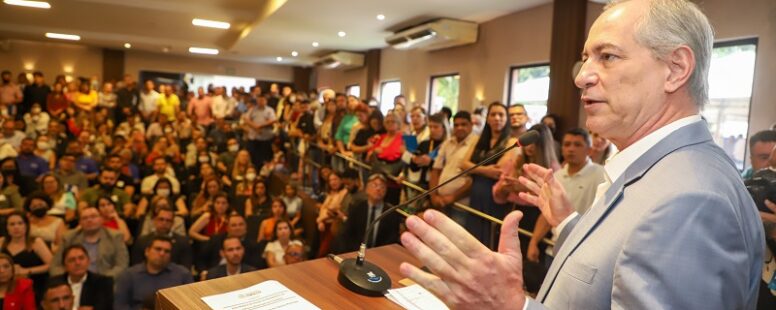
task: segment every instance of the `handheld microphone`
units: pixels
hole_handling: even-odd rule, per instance
[[[442,187],[463,176],[467,175],[476,168],[490,163],[512,149],[532,144],[539,140],[540,136],[539,132],[534,130],[530,130],[520,136],[515,144],[511,145],[481,161],[473,166],[462,171],[453,177],[414,197],[403,203],[390,207],[378,216],[368,225],[357,255],[356,259],[346,259],[341,261],[338,279],[341,285],[354,292],[362,295],[371,296],[382,296],[391,286],[391,280],[387,273],[380,267],[366,261],[365,256],[368,241],[374,227],[384,217],[397,209],[411,204],[430,195]]]

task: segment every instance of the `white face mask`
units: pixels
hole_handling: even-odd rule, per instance
[[[254,173],[247,173],[249,174],[245,174],[247,175],[245,176],[247,180],[252,181],[256,179],[256,174]]]
[[[209,161],[209,157],[205,156],[200,156],[199,158],[199,162],[201,163],[205,163]]]
[[[236,152],[239,151],[239,145],[235,144],[233,145],[229,145],[228,147],[228,151],[232,152]]]
[[[31,111],[31,113],[36,114],[40,113],[41,111],[41,109],[39,108],[32,108]]]
[[[37,146],[38,149],[46,151],[47,150],[51,147],[50,146],[48,143],[44,142],[39,142],[38,141]]]
[[[157,192],[158,195],[164,197],[168,197],[170,194],[170,189],[158,189]]]

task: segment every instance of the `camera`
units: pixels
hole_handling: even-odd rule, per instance
[[[764,169],[755,173],[751,179],[745,181],[746,187],[753,199],[759,210],[765,212],[773,213],[765,204],[766,199],[772,202],[776,203],[776,171],[769,169]]]

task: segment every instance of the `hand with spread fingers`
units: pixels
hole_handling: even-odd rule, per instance
[[[401,273],[432,292],[452,308],[461,309],[522,309],[526,300],[523,288],[522,257],[518,235],[518,225],[523,213],[515,210],[506,217],[502,226],[498,252],[491,251],[463,228],[440,212],[432,209],[425,212],[422,219],[416,216],[409,217],[406,222],[408,230],[401,237],[402,245],[434,273],[432,275],[406,262],[401,264],[400,269]]]
[[[531,192],[521,192],[518,196],[534,206],[539,207],[545,218],[552,227],[555,227],[575,211],[574,207],[567,197],[565,190],[562,184],[554,178],[553,171],[535,164],[527,164],[523,166],[524,176],[520,176],[519,181]]]

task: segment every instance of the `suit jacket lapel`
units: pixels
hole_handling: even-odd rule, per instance
[[[672,133],[649,150],[628,167],[624,173],[609,187],[603,199],[601,199],[582,217],[561,246],[549,270],[539,293],[536,298],[543,302],[552,286],[560,270],[568,258],[617,205],[622,200],[625,187],[636,182],[652,167],[664,157],[678,149],[687,146],[711,141],[711,136],[706,126],[706,122],[698,122],[683,127]]]

